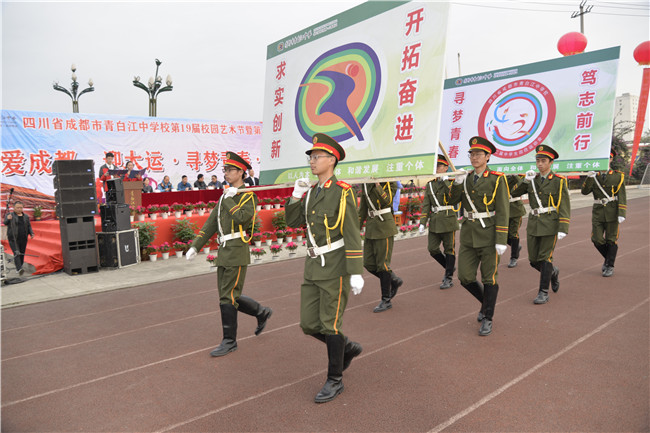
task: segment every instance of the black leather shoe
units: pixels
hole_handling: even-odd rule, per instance
[[[477,319],[478,322],[482,322],[483,318],[484,320],[484,315],[482,311],[481,310],[478,314]]]
[[[453,285],[453,281],[451,277],[444,277],[442,283],[440,287],[440,289],[447,289],[452,287]]]
[[[605,277],[609,277],[613,275],[614,271],[614,267],[612,266],[605,266],[605,268],[602,274],[604,278]]]
[[[551,288],[554,293],[557,293],[559,289],[560,285],[559,280],[559,268],[557,267],[553,267],[553,271],[551,277]]]
[[[346,370],[350,365],[353,359],[362,353],[363,348],[359,343],[355,342],[348,341],[345,348],[343,366],[343,370]]]
[[[324,386],[315,397],[315,403],[323,403],[331,401],[335,398],[344,390],[344,386],[342,380],[335,380],[328,378]]]
[[[391,286],[390,299],[394,298],[398,290],[403,284],[403,280],[397,276],[393,273],[392,272],[391,282]]]
[[[24,273],[25,272],[23,268],[22,267],[18,270],[18,274],[22,276]]]
[[[479,330],[479,335],[482,336],[486,336],[491,334],[492,330],[492,320],[486,319],[488,318],[483,318],[480,329]]]
[[[213,357],[220,357],[226,355],[231,352],[237,350],[237,342],[234,340],[224,339],[218,347],[213,350],[210,354]]]
[[[517,266],[518,259],[516,258],[511,258],[509,264],[508,263],[508,268],[513,268]]]
[[[543,293],[545,292],[540,291],[537,296],[534,300],[533,303],[536,304],[544,304],[548,302],[549,298],[548,293]]]
[[[266,325],[268,319],[271,317],[272,313],[272,309],[267,307],[263,307],[261,314],[257,316],[258,325],[255,331],[255,335],[259,335],[264,329]]]
[[[390,300],[385,300],[381,299],[383,300],[378,304],[378,306],[374,308],[373,312],[377,313],[385,311],[392,308],[392,304]]]

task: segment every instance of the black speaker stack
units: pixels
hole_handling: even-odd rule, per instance
[[[107,187],[106,194],[106,204],[99,207],[102,225],[102,232],[97,233],[97,238],[99,250],[100,267],[119,268],[136,264],[140,262],[139,234],[137,229],[131,229],[129,206],[125,203],[122,179],[111,179],[106,182]]]
[[[56,212],[60,226],[64,271],[70,275],[79,274],[98,271],[98,265],[94,217],[97,213],[97,202],[93,160],[55,160],[53,166]]]

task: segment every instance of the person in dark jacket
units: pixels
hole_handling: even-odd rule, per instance
[[[33,239],[34,235],[29,218],[23,211],[23,202],[17,201],[13,205],[14,211],[5,215],[4,223],[7,227],[7,233],[9,244],[14,256],[14,263],[19,274],[21,275],[25,272],[22,267],[24,262],[24,257],[29,234]]]

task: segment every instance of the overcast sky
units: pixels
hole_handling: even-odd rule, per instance
[[[158,75],[172,75],[174,90],[158,97],[158,116],[238,121],[262,121],[266,47],[282,38],[361,3],[357,1],[325,2],[302,0],[298,2],[214,2],[192,3],[152,2],[2,2],[2,108],[33,111],[71,112],[71,98],[51,88],[54,80],[69,88],[72,63],[76,63],[78,80],[84,89],[89,78],[93,79],[96,91],[80,97],[80,112],[147,116],[148,96],[131,83],[137,74],[144,83],[154,74],[156,57],[163,61]],[[458,56],[460,52],[461,74],[466,75],[559,57],[557,42],[564,33],[581,30],[579,18],[571,19],[571,12],[579,10],[580,1],[463,1],[451,1],[447,43],[446,68],[449,79],[459,75]],[[594,7],[585,17],[585,34],[588,40],[587,52],[621,45],[617,96],[623,93],[640,94],[642,69],[633,58],[633,51],[639,43],[649,39],[649,1],[588,1]]]

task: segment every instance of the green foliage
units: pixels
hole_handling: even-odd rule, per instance
[[[277,230],[285,230],[287,226],[286,223],[285,216],[285,212],[284,210],[280,210],[274,214],[272,218],[272,226]]]
[[[172,224],[171,228],[174,234],[174,238],[183,242],[191,241],[196,237],[195,233],[199,228],[197,224],[193,223],[187,219],[179,219],[176,224]]]
[[[156,226],[152,223],[148,222],[140,222],[136,223],[132,223],[132,227],[138,229],[140,248],[144,249],[152,243],[155,238],[157,230]]]

